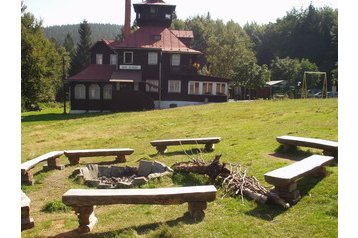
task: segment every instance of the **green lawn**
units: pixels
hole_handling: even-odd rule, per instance
[[[22,113],[22,162],[51,151],[71,149],[128,147],[135,149],[135,153],[127,158],[129,165],[137,165],[139,159],[157,160],[171,165],[179,161],[187,161],[191,158],[182,151],[189,151],[196,146],[176,146],[168,147],[168,154],[158,156],[155,149],[149,145],[150,140],[176,138],[221,136],[222,140],[215,148],[215,152],[191,155],[191,157],[201,157],[208,162],[217,154],[222,154],[222,162],[238,163],[247,169],[247,174],[255,176],[265,187],[264,173],[283,166],[314,153],[321,153],[320,150],[302,148],[293,154],[280,153],[276,137],[282,135],[294,135],[334,140],[338,141],[338,99],[308,99],[304,100],[254,101],[248,102],[212,104],[142,112],[77,115],[62,115],[62,109],[46,109],[40,112]],[[95,211],[99,221],[92,232],[84,237],[338,237],[338,164],[328,167],[329,175],[323,179],[305,178],[298,185],[303,196],[299,203],[287,210],[274,205],[259,205],[252,201],[239,198],[222,198],[223,194],[219,188],[217,199],[209,204],[204,221],[195,224],[185,215],[187,204],[170,206],[150,205],[122,205],[98,206]],[[71,211],[49,213],[41,210],[47,203],[60,200],[63,193],[70,188],[85,187],[72,181],[69,177],[75,167],[67,167],[61,171],[42,172],[39,164],[34,170],[37,183],[33,186],[22,186],[23,191],[31,198],[31,214],[35,221],[35,228],[21,232],[23,237],[73,237],[73,231],[78,225],[76,215]],[[195,184],[204,184],[207,178],[197,177],[186,179],[176,177],[168,177],[147,186],[184,186],[187,180]],[[108,161],[114,158],[82,158],[80,166],[88,163]],[[63,156],[62,163],[68,165],[68,160]]]

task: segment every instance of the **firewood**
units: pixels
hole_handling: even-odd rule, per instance
[[[246,170],[243,170],[240,165],[233,164],[229,164],[230,169],[226,168],[227,164],[223,163],[222,165],[220,162],[221,155],[216,155],[212,162],[209,164],[202,160],[196,159],[192,159],[192,161],[175,163],[172,167],[175,172],[189,172],[206,175],[209,177],[211,185],[212,183],[213,185],[219,176],[222,180],[222,186],[224,189],[224,196],[241,196],[242,201],[244,196],[248,197],[261,204],[264,204],[270,201],[281,206],[285,208],[289,208],[291,206],[287,203],[276,194],[271,192],[260,184],[258,180],[253,176],[247,176]]]

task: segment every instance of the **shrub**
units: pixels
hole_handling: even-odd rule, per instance
[[[43,212],[53,213],[54,212],[66,212],[71,210],[71,208],[66,205],[61,201],[55,200],[57,201],[51,201],[45,204],[42,209]]]

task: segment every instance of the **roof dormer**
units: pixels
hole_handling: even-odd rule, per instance
[[[171,25],[174,14],[174,13],[176,6],[167,4],[164,1],[160,0],[148,0],[141,3],[133,4],[135,12],[136,12],[136,20],[137,24],[139,27],[144,26],[161,26],[168,27]]]

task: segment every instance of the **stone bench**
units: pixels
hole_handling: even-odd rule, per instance
[[[23,191],[21,191],[21,230],[29,229],[33,227],[34,227],[34,221],[32,217],[30,217],[30,205],[31,201]]]
[[[33,176],[30,170],[38,164],[44,161],[47,161],[47,166],[46,164],[43,168],[44,170],[57,169],[61,170],[64,169],[64,165],[60,165],[60,162],[59,157],[65,153],[62,151],[53,151],[48,153],[47,153],[31,160],[25,162],[21,164],[21,183],[24,184],[32,185],[34,182]]]
[[[332,160],[335,158],[331,156],[313,155],[300,161],[293,163],[289,165],[275,170],[267,173],[264,175],[265,181],[275,186],[272,191],[278,194],[282,198],[288,202],[295,205],[301,197],[299,191],[297,188],[297,181],[305,176],[309,175],[318,176],[326,176],[326,171],[324,166],[332,162]]]
[[[167,149],[167,146],[181,145],[196,144],[205,144],[205,151],[213,151],[214,149],[214,145],[215,143],[219,143],[221,141],[221,137],[210,137],[208,138],[197,138],[179,139],[175,139],[157,140],[151,141],[150,144],[155,147],[159,153],[165,153]]]
[[[283,144],[286,150],[294,148],[298,146],[308,147],[313,148],[322,149],[324,154],[324,155],[337,157],[338,153],[338,142],[320,139],[302,137],[292,136],[288,136],[284,135],[286,136],[281,136],[276,138],[277,142]]]
[[[71,165],[75,165],[79,163],[80,156],[81,157],[86,157],[107,156],[116,156],[116,161],[121,163],[126,161],[126,160],[125,156],[128,155],[132,154],[135,150],[128,148],[114,148],[110,149],[94,149],[74,150],[68,150],[64,151],[65,156],[69,159]]]
[[[98,221],[94,214],[95,205],[128,204],[156,204],[167,205],[188,203],[188,209],[193,218],[197,221],[201,221],[205,215],[204,211],[207,207],[207,202],[214,201],[216,197],[216,188],[211,185],[206,186],[178,187],[167,188],[145,189],[69,189],[62,197],[62,202],[73,208],[79,219],[79,225],[78,232],[83,233],[90,232]]]

